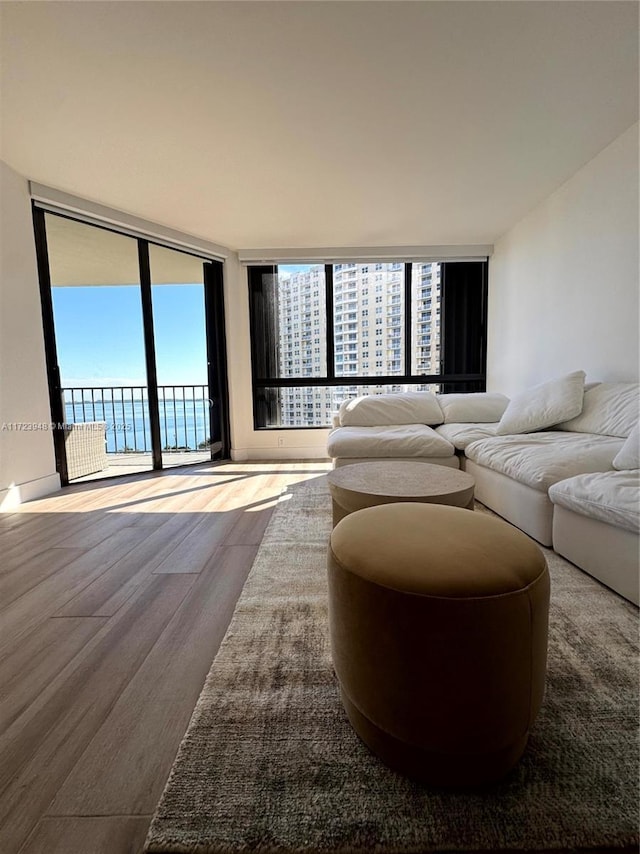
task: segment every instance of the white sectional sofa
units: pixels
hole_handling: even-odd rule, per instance
[[[639,598],[640,465],[637,428],[640,405],[638,383],[597,383],[584,387],[584,372],[575,372],[526,391],[509,401],[505,396],[492,394],[441,395],[419,392],[408,395],[380,395],[343,402],[327,447],[337,466],[367,459],[407,459],[455,466],[460,465],[476,478],[476,499],[545,545],[549,546],[636,604]],[[418,412],[429,422],[407,421]],[[431,433],[447,444],[435,444]]]
[[[639,604],[638,582],[639,566],[639,475],[636,471],[610,471],[580,475],[554,484],[548,492],[553,504],[553,549],[634,603]]]
[[[499,394],[435,395],[428,391],[366,396],[344,401],[334,419],[334,429],[329,436],[328,451],[336,466],[376,459],[421,461],[458,468],[461,464],[455,445],[447,434],[433,428],[456,420],[498,422],[508,403],[508,398]],[[483,425],[475,424],[477,438]]]

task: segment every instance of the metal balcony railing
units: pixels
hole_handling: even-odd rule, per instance
[[[92,387],[68,387],[62,389],[65,418],[66,423],[106,422],[106,453],[134,453],[151,452],[151,437],[148,401],[148,391],[146,386],[96,386]],[[189,452],[206,450],[210,443],[209,412],[211,404],[207,385],[186,384],[158,386],[161,441],[163,450]]]

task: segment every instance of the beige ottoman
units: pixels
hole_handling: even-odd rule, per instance
[[[473,785],[497,780],[511,769],[525,750],[530,728],[542,703],[546,668],[549,577],[543,553],[526,535],[499,519],[455,507],[404,502],[360,510],[344,518],[332,532],[328,557],[330,627],[333,659],[346,712],[359,737],[390,767],[435,785]]]

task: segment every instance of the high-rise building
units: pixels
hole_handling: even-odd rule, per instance
[[[403,390],[402,378],[406,371],[406,356],[403,345],[405,316],[404,264],[376,262],[365,264],[353,262],[333,265],[333,308],[335,377],[344,377],[345,385],[335,387],[303,387],[281,388],[279,397],[281,426],[325,426],[331,423],[331,416],[343,399],[364,394]],[[326,350],[325,271],[323,265],[288,267],[284,265],[278,269],[279,360],[282,377],[320,377],[326,374],[327,354]],[[435,374],[440,372],[440,265],[436,263],[412,264],[411,301],[411,374]],[[398,384],[357,386],[349,382],[349,377],[398,377]],[[411,385],[405,389],[414,390],[427,387]]]
[[[412,265],[413,280],[412,285],[412,333],[411,337],[413,356],[412,371],[417,374],[437,374],[441,372],[440,337],[441,303],[440,263],[424,263]]]

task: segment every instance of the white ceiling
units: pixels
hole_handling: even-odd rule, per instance
[[[638,3],[632,2],[190,2],[6,2],[2,3],[2,159],[27,178],[233,248],[409,245],[490,243],[636,121],[638,114]]]

